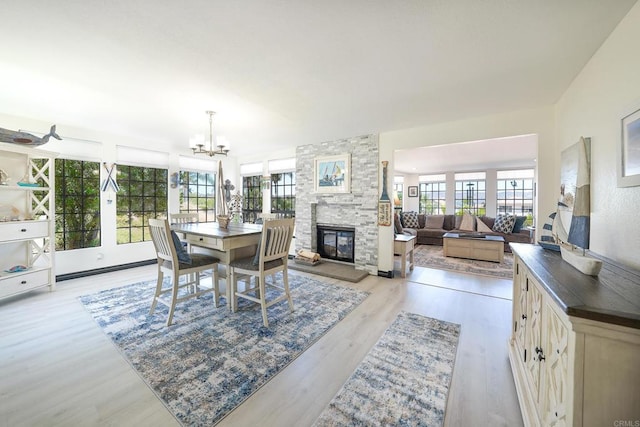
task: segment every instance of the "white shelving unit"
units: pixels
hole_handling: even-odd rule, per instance
[[[55,223],[54,184],[55,176],[54,163],[55,153],[11,144],[0,143],[0,168],[10,176],[6,185],[0,185],[0,299],[42,287],[55,288],[54,252],[55,252]],[[27,266],[27,271],[10,273],[6,271],[17,265]],[[37,187],[17,185],[20,182],[38,183]]]

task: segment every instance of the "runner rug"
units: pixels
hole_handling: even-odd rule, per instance
[[[499,263],[494,262],[450,257],[443,256],[443,247],[435,245],[417,245],[414,250],[414,266],[454,271],[458,272],[484,275],[511,280],[513,277],[513,255],[510,253],[505,253],[503,262]]]
[[[268,308],[269,328],[264,328],[259,307],[243,300],[238,312],[232,314],[223,303],[219,308],[213,307],[212,293],[185,301],[177,306],[172,327],[166,327],[167,308],[159,304],[153,316],[148,315],[156,281],[138,283],[80,297],[81,302],[133,367],[183,425],[212,425],[218,422],[285,367],[350,312],[367,297],[368,293],[299,276],[288,275],[295,311],[290,313],[286,301]]]
[[[315,422],[313,426],[443,426],[448,391],[455,360],[460,329],[459,325],[405,312],[401,312],[377,343],[369,352],[353,374]]]

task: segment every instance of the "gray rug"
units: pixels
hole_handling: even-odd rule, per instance
[[[313,426],[439,426],[443,424],[448,392],[455,360],[460,329],[459,325],[405,312],[401,312],[377,343],[369,352],[353,374],[319,417]]]
[[[504,253],[504,261],[500,263],[493,262],[450,257],[443,256],[443,247],[434,245],[417,245],[414,250],[414,264],[415,266],[453,271],[467,273],[483,275],[511,280],[513,277],[513,255],[510,253]]]
[[[260,308],[242,300],[238,313],[230,313],[225,306],[214,308],[212,294],[189,300],[177,306],[173,326],[165,327],[167,308],[159,305],[153,317],[148,314],[156,282],[144,282],[80,297],[81,301],[105,333],[179,421],[184,425],[214,425],[274,376],[364,300],[369,293],[340,286],[330,285],[308,278],[290,275],[290,283],[295,312],[290,314],[286,301],[268,308],[270,328],[263,327]]]

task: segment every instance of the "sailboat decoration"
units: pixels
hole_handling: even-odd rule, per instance
[[[598,274],[602,266],[602,262],[587,255],[585,250],[589,248],[590,232],[590,167],[591,153],[590,138],[581,137],[578,143],[563,151],[561,155],[561,178],[560,197],[555,215],[551,214],[553,221],[551,229],[554,243],[558,246],[564,260],[583,273],[594,276]]]
[[[538,242],[539,245],[545,249],[551,250],[555,251],[560,252],[560,247],[559,240],[557,235],[557,231],[559,227],[558,223],[555,219],[557,215],[557,211],[553,211],[548,217],[548,221],[543,225],[543,227],[540,240]]]
[[[227,196],[231,189],[231,182],[224,182],[222,161],[218,161],[217,187],[216,201],[217,203],[216,211],[218,223],[220,228],[227,229],[230,219],[230,217],[227,202]]]

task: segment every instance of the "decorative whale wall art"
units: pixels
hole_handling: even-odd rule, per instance
[[[48,142],[50,137],[60,140],[63,139],[55,132],[56,128],[56,125],[52,125],[49,133],[40,138],[26,132],[14,131],[8,129],[0,128],[0,141],[3,142],[12,143],[25,146],[37,146],[45,144]]]

